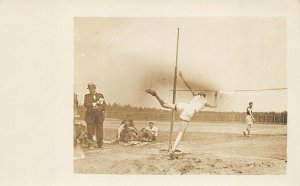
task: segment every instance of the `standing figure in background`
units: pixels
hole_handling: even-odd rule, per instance
[[[255,120],[252,113],[253,102],[249,102],[249,108],[248,106],[246,111],[247,113],[246,119],[247,127],[245,131],[243,132],[245,136],[251,137],[250,136],[250,131],[254,122],[255,122]]]
[[[104,95],[96,92],[96,85],[93,83],[89,83],[87,89],[88,89],[90,93],[85,95],[84,100],[84,106],[86,107],[85,120],[87,123],[87,134],[89,142],[94,142],[93,137],[93,135],[96,135],[96,141],[98,148],[102,148],[103,142],[103,130],[104,112],[106,109],[106,104],[104,99]],[[90,145],[88,147],[92,148]]]

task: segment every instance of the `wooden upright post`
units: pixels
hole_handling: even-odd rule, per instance
[[[176,60],[174,76],[173,93],[173,98],[172,103],[175,104],[176,98],[176,92],[177,78],[177,74],[178,70],[177,66],[178,58],[178,54],[179,38],[179,27],[177,30],[177,41],[176,56]],[[170,130],[169,145],[168,151],[169,150],[172,148],[172,140],[173,128],[175,117],[175,112],[176,111],[172,110],[172,114]]]

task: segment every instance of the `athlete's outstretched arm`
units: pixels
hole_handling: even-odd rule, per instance
[[[190,91],[193,95],[194,97],[196,95],[194,91],[192,90],[191,86],[187,83],[183,77],[182,73],[183,72],[179,71],[179,75],[183,81],[186,86]]]
[[[206,103],[205,106],[208,107],[213,108],[217,108],[217,106],[219,101],[220,95],[219,97],[219,92],[217,91],[216,90],[214,104],[213,105]]]

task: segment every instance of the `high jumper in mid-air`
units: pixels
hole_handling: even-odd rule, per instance
[[[174,159],[174,153],[182,138],[185,132],[192,117],[198,112],[204,109],[205,107],[216,108],[219,100],[221,96],[220,91],[215,91],[214,98],[214,104],[208,104],[207,101],[206,97],[206,93],[202,92],[195,92],[183,77],[182,73],[183,72],[179,71],[179,75],[183,81],[186,86],[192,94],[193,98],[190,102],[186,103],[182,103],[172,104],[168,103],[161,98],[156,92],[155,90],[150,89],[146,89],[145,92],[155,97],[163,108],[171,109],[174,110],[179,113],[179,117],[181,120],[179,131],[174,144],[170,150],[170,159]]]

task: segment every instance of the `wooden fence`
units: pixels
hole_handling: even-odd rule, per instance
[[[198,122],[196,121],[207,122],[245,122],[246,114],[246,113],[223,112],[202,112],[195,114],[191,121]],[[288,113],[285,112],[281,113],[255,113],[253,114],[256,121],[256,123],[260,123],[281,124],[287,124],[287,114]],[[171,121],[172,116],[170,112],[136,112],[132,115],[134,120],[147,121],[153,120],[154,121]],[[120,120],[124,118],[126,114],[126,112],[118,111],[106,111],[105,113],[105,117],[108,118],[120,119]],[[79,114],[81,118],[84,118],[85,111],[83,110],[77,112]],[[176,114],[176,121],[180,120],[178,116],[178,114]]]

